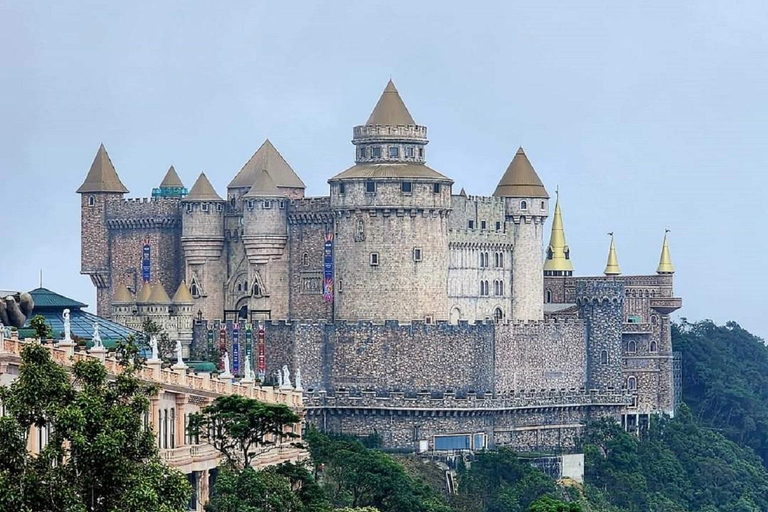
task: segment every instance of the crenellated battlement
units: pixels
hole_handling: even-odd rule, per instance
[[[399,410],[470,411],[516,410],[561,407],[585,407],[599,405],[627,406],[632,404],[633,394],[625,389],[609,389],[603,390],[580,388],[563,389],[517,390],[494,394],[488,391],[455,393],[451,391],[436,392],[432,391],[414,392],[391,391],[383,393],[372,390],[352,390],[340,389],[329,392],[308,390],[304,397],[304,404],[307,410],[316,409],[383,409],[395,411]]]

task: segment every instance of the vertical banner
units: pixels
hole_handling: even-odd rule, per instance
[[[253,335],[252,331],[252,327],[249,323],[246,327],[245,338],[245,356],[253,365],[252,353]]]
[[[227,339],[226,323],[220,324],[219,337],[219,368],[225,372],[230,370],[224,368],[224,360],[223,356],[226,351],[226,337]]]
[[[326,232],[325,239],[323,257],[324,278],[323,281],[323,293],[325,302],[333,302],[334,298],[333,289],[333,232]]]
[[[213,329],[208,329],[207,334],[207,343],[208,349],[207,353],[209,358],[213,356],[215,347],[214,346],[214,333]]]
[[[145,283],[150,282],[151,274],[151,248],[148,237],[146,238],[143,245],[142,250],[142,262],[141,266],[142,270],[142,278]]]
[[[239,374],[240,366],[240,356],[239,333],[239,323],[235,322],[233,325],[232,338],[233,342],[232,349],[232,363],[233,367],[232,371],[235,375]]]
[[[257,334],[258,344],[257,348],[258,352],[257,370],[259,379],[262,383],[265,381],[266,373],[266,366],[265,343],[265,332],[264,327],[261,323]]]

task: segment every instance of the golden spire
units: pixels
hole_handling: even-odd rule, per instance
[[[663,242],[663,246],[657,271],[658,274],[674,274],[674,268],[671,260],[667,238],[667,234],[671,231],[666,228]]]
[[[621,274],[621,271],[619,267],[614,241],[614,236],[613,232],[608,233],[611,237],[611,241],[607,263],[604,273],[607,276],[616,276]]]
[[[547,251],[543,269],[545,276],[570,276],[573,272],[573,266],[571,261],[569,248],[566,242],[563,225],[561,210],[559,204],[559,190],[556,190],[556,202],[551,233],[550,242]]]

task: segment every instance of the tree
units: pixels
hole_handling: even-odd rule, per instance
[[[552,498],[548,496],[545,496],[531,503],[526,512],[583,512],[583,508],[579,504],[573,503],[566,503]]]
[[[44,343],[46,339],[51,338],[53,334],[52,328],[48,324],[44,316],[38,314],[32,317],[29,322],[30,327],[35,331],[37,339]]]
[[[228,464],[238,471],[250,467],[258,448],[272,445],[285,439],[293,439],[299,436],[286,428],[291,427],[300,421],[300,417],[284,404],[272,404],[237,395],[220,396],[210,405],[205,407],[201,412],[190,415],[188,430],[190,434],[205,439],[223,454]]]
[[[144,415],[149,409],[149,399],[156,391],[137,380],[131,364],[113,380],[108,380],[104,366],[97,360],[78,361],[72,368],[72,380],[65,370],[52,361],[48,349],[32,343],[23,349],[19,377],[8,387],[0,388],[0,398],[5,406],[6,415],[0,419],[0,510],[82,512],[147,511],[180,512],[185,510],[191,491],[184,475],[163,465],[159,460],[153,433],[144,426]],[[48,443],[36,457],[27,452],[27,436],[34,427],[48,432]]]
[[[142,324],[142,330],[145,334],[144,347],[148,347],[150,339],[153,335],[157,337],[158,357],[168,362],[174,355],[176,348],[176,344],[170,338],[166,331],[150,318],[146,318]]]

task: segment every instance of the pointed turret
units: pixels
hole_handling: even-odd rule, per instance
[[[253,186],[262,171],[268,171],[277,188],[291,189],[301,190],[301,196],[306,186],[296,173],[269,140],[267,139],[259,148],[228,185],[228,189],[244,188],[249,189]]]
[[[201,173],[189,193],[184,199],[184,201],[214,201],[225,202],[217,193],[204,173]]]
[[[390,126],[405,125],[416,125],[416,124],[400,96],[392,80],[390,79],[381,96],[368,119],[365,125],[386,125]]]
[[[248,192],[244,197],[268,197],[283,196],[278,189],[270,174],[267,170],[262,170],[259,174],[250,190]]]
[[[616,276],[621,274],[614,242],[614,236],[613,232],[609,233],[611,237],[611,241],[607,263],[604,273],[607,276]]]
[[[107,152],[102,143],[99,148],[89,171],[84,182],[75,192],[80,193],[109,192],[116,193],[129,193],[128,189],[122,184]]]
[[[185,282],[186,281],[182,281],[179,286],[173,297],[172,302],[177,305],[182,304],[194,304],[194,299],[190,293]]]
[[[149,282],[144,282],[142,286],[136,299],[136,303],[147,303],[152,295],[152,287]]]
[[[570,251],[566,241],[563,224],[561,211],[559,203],[559,192],[556,192],[556,202],[550,240],[546,253],[546,258],[543,266],[545,276],[573,276],[573,265],[570,259]]]
[[[157,304],[163,304],[161,305],[171,304],[171,300],[163,286],[160,282],[157,282],[152,288],[151,294],[147,301],[148,303]]]
[[[663,245],[659,263],[657,270],[657,274],[674,274],[674,267],[672,263],[668,245],[667,235],[670,231],[667,229],[664,236]]]
[[[161,183],[160,184],[160,188],[180,188],[184,186],[173,165],[171,165],[168,170]]]
[[[526,155],[522,147],[520,147],[501,179],[493,195],[499,197],[517,197],[550,198],[543,184]]]
[[[134,302],[134,299],[131,293],[125,285],[119,285],[116,290],[113,299],[113,304],[129,304]]]

